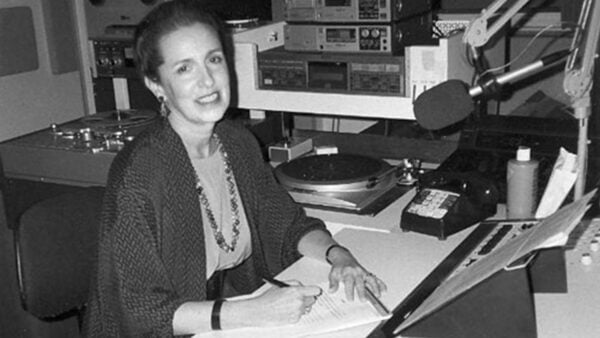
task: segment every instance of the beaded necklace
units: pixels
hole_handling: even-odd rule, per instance
[[[239,205],[236,196],[236,185],[230,165],[228,155],[223,148],[220,140],[216,134],[213,135],[216,147],[222,154],[224,161],[225,172],[227,185],[227,189],[229,194],[232,219],[232,237],[231,244],[228,244],[225,239],[221,230],[218,226],[206,195],[195,169],[194,172],[196,179],[196,190],[199,197],[199,201],[206,211],[206,215],[209,221],[209,225],[212,230],[215,240],[220,248],[227,253],[234,251],[240,234],[240,224]]]

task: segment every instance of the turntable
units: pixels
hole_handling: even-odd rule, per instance
[[[281,184],[285,187],[296,202],[315,208],[330,209],[360,214],[376,214],[405,193],[410,190],[410,186],[398,184],[399,180],[400,168],[389,164],[382,160],[355,154],[332,154],[328,155],[313,155],[299,158],[281,164],[275,168],[275,175]]]

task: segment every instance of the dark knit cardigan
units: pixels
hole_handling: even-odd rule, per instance
[[[196,191],[194,170],[181,139],[164,118],[148,128],[118,154],[111,166],[103,205],[97,262],[97,273],[93,278],[90,298],[84,318],[84,335],[93,337],[172,336],[172,321],[175,310],[184,302],[206,300],[206,262],[201,211]],[[307,217],[303,210],[275,180],[270,167],[263,159],[257,141],[247,129],[230,121],[221,121],[215,128],[228,155],[251,231],[252,256],[227,274],[235,290],[244,293],[251,292],[260,285],[262,276],[276,274],[299,258],[297,244],[303,235],[315,229],[325,229],[322,221]]]

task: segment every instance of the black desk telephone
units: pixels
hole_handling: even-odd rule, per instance
[[[435,236],[441,239],[472,225],[496,213],[499,196],[496,186],[488,179],[475,172],[458,173],[454,172],[433,171],[420,176],[418,190],[416,195],[403,211],[400,226],[402,230],[416,232]]]

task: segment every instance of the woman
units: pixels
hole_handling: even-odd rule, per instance
[[[366,286],[377,295],[386,288],[383,282],[367,272],[346,249],[336,244],[320,220],[307,217],[304,212],[275,181],[251,132],[222,119],[230,101],[230,82],[225,47],[225,35],[219,23],[193,0],[174,0],[159,5],[141,22],[136,33],[136,60],[147,86],[161,102],[164,118],[148,128],[118,154],[110,170],[103,210],[97,270],[83,329],[88,336],[168,336],[247,326],[269,326],[293,323],[309,310],[321,291],[318,287],[301,285],[283,288],[271,288],[258,297],[240,301],[225,301],[220,297],[251,292],[262,284],[262,278],[275,275],[303,255],[327,261],[331,264],[330,291],[335,291],[342,281],[348,298],[353,299],[355,293],[363,300]]]

